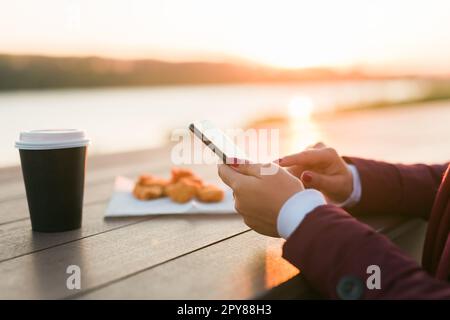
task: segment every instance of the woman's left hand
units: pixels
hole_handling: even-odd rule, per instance
[[[226,165],[219,165],[218,172],[221,178],[234,192],[236,211],[243,216],[245,223],[251,228],[259,233],[274,237],[279,237],[277,229],[277,220],[280,210],[283,205],[291,196],[300,191],[304,190],[302,182],[283,168],[273,163],[267,164],[240,164],[234,167]]]

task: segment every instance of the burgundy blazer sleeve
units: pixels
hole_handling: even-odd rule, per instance
[[[371,160],[349,157],[344,157],[345,161],[355,165],[358,170],[360,177],[362,189],[361,198],[358,204],[347,210],[353,214],[378,215],[395,214],[428,219],[436,194],[443,177],[445,171],[448,165],[432,165],[416,164],[412,165],[394,164]]]
[[[368,226],[358,221],[342,209],[331,205],[323,205],[310,212],[291,236],[287,240],[283,248],[283,257],[300,269],[301,273],[312,286],[325,297],[332,298],[339,298],[337,287],[340,281],[349,276],[360,278],[364,286],[363,298],[370,299],[378,298],[383,299],[450,299],[450,284],[435,279],[430,276],[413,260],[405,255],[386,237],[377,233]],[[367,267],[371,265],[378,265],[381,270],[381,289],[367,289],[366,282],[368,276]]]

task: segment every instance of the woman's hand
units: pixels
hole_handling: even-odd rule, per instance
[[[307,188],[313,188],[322,192],[329,201],[333,203],[341,203],[349,198],[353,190],[353,179],[352,174],[344,160],[339,156],[335,149],[327,147],[323,143],[318,143],[313,147],[302,152],[284,157],[278,160],[279,165],[283,167],[287,167],[289,172],[300,179]]]
[[[286,170],[272,163],[263,165],[259,164],[241,164],[232,166],[224,165],[219,165],[218,172],[221,178],[234,192],[236,211],[242,215],[246,224],[254,230],[262,234],[274,237],[279,237],[277,229],[277,220],[280,210],[283,205],[291,196],[300,191],[305,190],[300,180],[295,177]],[[263,174],[265,172],[274,174]]]

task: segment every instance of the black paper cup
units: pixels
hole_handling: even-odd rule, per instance
[[[85,173],[85,166],[88,141],[85,137],[84,132],[77,130],[36,130],[21,133],[21,138],[15,145],[19,149],[32,229],[39,232],[60,232],[81,228]]]

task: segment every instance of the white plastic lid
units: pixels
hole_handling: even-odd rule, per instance
[[[15,144],[15,147],[19,149],[32,150],[39,150],[60,149],[80,147],[88,145],[90,141],[86,136],[85,131],[74,129],[51,129],[47,130],[34,130],[21,132],[19,139]]]

